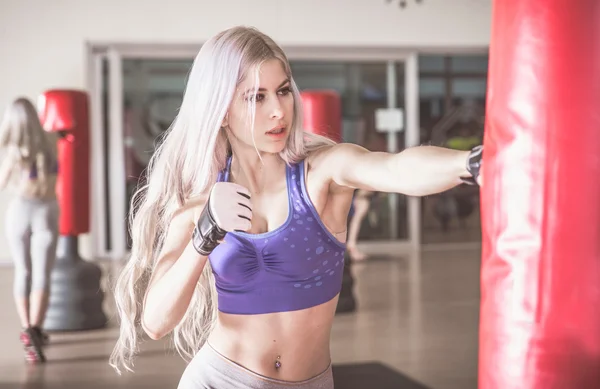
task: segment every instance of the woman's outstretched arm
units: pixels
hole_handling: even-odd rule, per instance
[[[354,144],[338,144],[323,152],[318,157],[320,166],[327,166],[332,182],[340,186],[383,192],[399,193],[412,196],[426,196],[442,192],[461,184],[461,177],[465,178],[472,177],[467,169],[468,151],[460,151],[434,146],[420,146],[406,149],[400,153],[372,152]]]

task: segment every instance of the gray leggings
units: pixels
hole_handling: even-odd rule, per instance
[[[14,262],[15,273],[14,284],[14,294],[18,297],[28,297],[31,291],[49,291],[49,279],[55,260],[58,235],[58,220],[59,212],[56,200],[40,200],[18,197],[10,203],[7,211],[5,229],[11,256]]]

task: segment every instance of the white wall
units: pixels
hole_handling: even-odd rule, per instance
[[[409,7],[403,10],[385,0],[50,0],[0,0],[0,110],[18,94],[34,98],[45,89],[56,87],[83,88],[86,83],[86,42],[200,43],[222,29],[239,24],[252,25],[271,35],[275,40],[284,45],[357,45],[429,48],[436,47],[481,47],[489,44],[491,0],[423,0],[423,5],[416,5],[411,0]],[[0,261],[7,258],[4,223],[0,223]],[[4,219],[8,194],[0,194],[0,220]]]

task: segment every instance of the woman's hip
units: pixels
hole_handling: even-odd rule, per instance
[[[183,374],[177,389],[213,389],[228,388],[251,389],[278,389],[283,388],[306,389],[334,389],[331,364],[327,369],[316,376],[304,381],[284,381],[264,376],[254,372],[238,364],[222,355],[207,342],[205,344],[188,365]]]

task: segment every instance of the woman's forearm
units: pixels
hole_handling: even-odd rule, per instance
[[[420,146],[407,149],[393,156],[390,160],[389,168],[392,176],[396,177],[395,181],[399,182],[398,192],[413,196],[425,196],[442,192],[461,184],[460,177],[469,177],[470,175],[466,168],[469,151],[460,151],[434,146]]]
[[[146,296],[142,323],[144,329],[152,339],[160,339],[171,331],[181,321],[187,310],[196,287],[208,257],[198,254],[190,241],[176,261],[164,274],[151,285]]]

